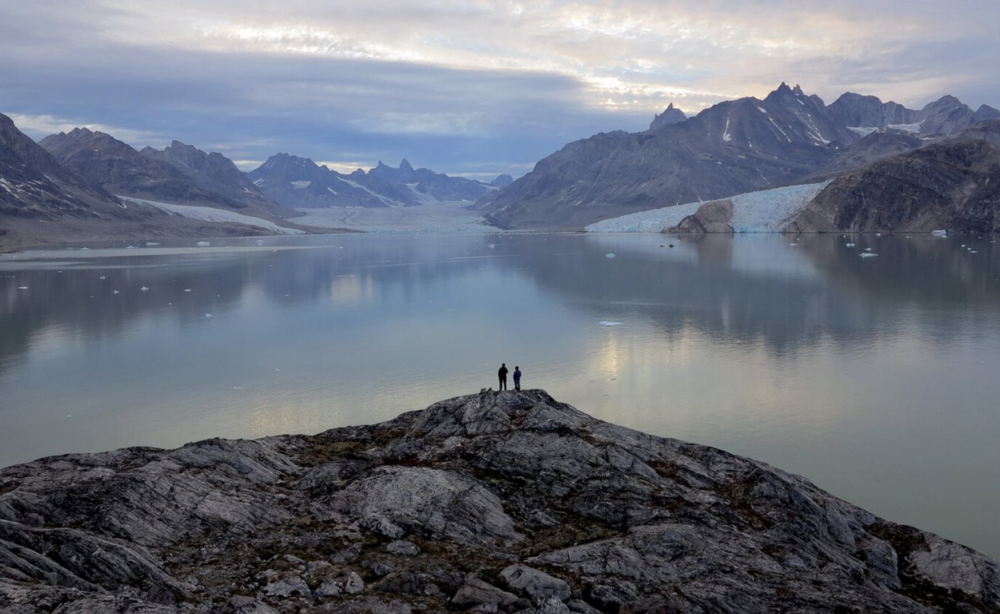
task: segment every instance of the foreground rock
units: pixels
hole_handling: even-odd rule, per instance
[[[892,524],[823,492],[804,479],[719,450],[655,437],[597,420],[538,391],[485,393],[448,400],[378,425],[335,429],[316,436],[282,436],[253,441],[208,440],[171,451],[143,448],[49,458],[0,471],[0,612],[429,612],[463,610],[490,612],[1000,612],[1000,572],[996,562],[970,549],[913,528]]]

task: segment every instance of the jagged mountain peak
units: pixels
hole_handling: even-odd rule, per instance
[[[412,166],[409,161],[405,158],[403,158],[399,166],[400,170],[408,171],[412,172],[414,170]]]
[[[655,130],[664,126],[676,124],[687,120],[688,119],[685,113],[671,102],[661,114],[655,115],[650,125],[650,130]]]

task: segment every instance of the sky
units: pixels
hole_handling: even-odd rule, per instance
[[[228,156],[249,171],[278,151],[304,156],[343,172],[407,158],[415,166],[488,181],[501,172],[519,176],[570,141],[611,130],[641,131],[671,101],[690,115],[720,101],[745,96],[763,97],[783,80],[829,102],[848,90],[917,107],[950,93],[975,108],[984,103],[999,108],[1000,3],[995,0],[741,0],[652,0],[515,2],[407,0],[326,1],[316,0],[173,0],[153,3],[130,0],[0,0],[0,110],[34,139],[81,125],[107,132],[137,147],[164,147],[174,139]]]

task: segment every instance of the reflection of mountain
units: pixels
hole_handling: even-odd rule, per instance
[[[946,332],[973,320],[996,321],[1000,292],[991,264],[992,244],[983,239],[974,256],[951,240],[860,237],[852,250],[840,236],[805,236],[792,248],[789,237],[770,235],[728,237],[713,235],[673,238],[676,248],[659,248],[660,237],[562,236],[363,237],[311,237],[296,240],[322,247],[314,249],[220,255],[152,256],[83,260],[74,269],[73,252],[65,252],[62,274],[53,269],[0,272],[0,371],[24,357],[35,340],[53,331],[75,341],[89,342],[122,339],[147,318],[172,321],[182,328],[202,325],[208,312],[218,317],[261,298],[278,310],[326,301],[363,309],[392,295],[423,303],[430,285],[476,274],[482,268],[498,269],[511,276],[534,281],[537,287],[598,321],[633,314],[672,335],[691,325],[722,342],[762,342],[774,352],[784,353],[828,337],[839,343],[866,343],[869,338],[890,336],[902,330],[905,318],[917,318],[935,331]],[[859,252],[871,245],[879,258],[861,259]]]
[[[260,291],[268,301],[281,307],[329,299],[346,303],[372,297],[391,288],[407,297],[417,295],[421,287],[434,280],[461,275],[482,264],[479,260],[464,259],[468,243],[478,244],[479,238],[461,239],[458,245],[441,245],[437,239],[399,241],[388,237],[354,237],[338,241],[347,248],[337,250],[338,242],[328,237],[311,239],[315,244],[335,243],[322,249],[234,254],[221,257],[198,257],[196,266],[181,257],[140,256],[106,259],[82,259],[74,269],[73,251],[60,260],[61,272],[51,268],[0,273],[0,373],[26,354],[34,339],[46,331],[57,330],[76,340],[89,341],[124,338],[135,324],[149,317],[170,318],[183,328],[203,322],[209,313],[216,317],[237,309],[250,293]]]
[[[656,247],[658,243],[630,241],[616,246],[596,236],[573,240],[573,249],[551,254],[552,244],[524,241],[526,270],[543,288],[563,295],[580,308],[592,312],[594,321],[608,319],[611,311],[636,313],[672,334],[692,325],[721,341],[763,341],[773,352],[784,353],[827,337],[839,342],[866,343],[877,333],[884,338],[900,332],[903,317],[948,318],[957,310],[974,312],[995,319],[1000,289],[993,279],[988,259],[972,260],[966,251],[947,241],[887,239],[877,245],[878,259],[860,259],[861,239],[857,248],[847,250],[839,237],[807,237],[791,248],[787,237],[704,235],[684,238],[674,249]],[[613,260],[606,257],[608,251],[617,253]]]

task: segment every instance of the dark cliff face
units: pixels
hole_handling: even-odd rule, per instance
[[[0,222],[15,220],[58,220],[66,218],[95,221],[120,219],[125,220],[142,219],[142,215],[129,211],[111,194],[60,165],[49,153],[21,132],[7,116],[0,114]]]
[[[994,232],[1000,229],[996,212],[1000,204],[996,187],[1000,178],[1000,121],[995,120],[977,126],[950,139],[915,151],[876,162],[862,169],[844,174],[828,186],[798,217],[788,228],[794,231],[852,231],[873,232],[877,231],[924,232],[936,229],[963,231]]]
[[[1000,574],[996,562],[967,548],[913,528],[893,524],[827,494],[804,479],[719,450],[656,437],[601,422],[538,391],[482,393],[444,401],[378,425],[334,429],[316,436],[283,436],[254,441],[208,440],[171,451],[142,448],[45,459],[0,471],[0,609],[63,608],[67,611],[150,612],[395,612],[465,610],[504,612],[678,612],[877,611],[881,612],[1000,611]]]
[[[77,128],[70,132],[51,135],[40,142],[62,165],[114,194],[171,203],[191,204],[233,209],[273,210],[275,205],[262,194],[229,159],[218,153],[208,154],[194,147],[175,141],[161,152],[148,147],[141,152],[105,133]]]

